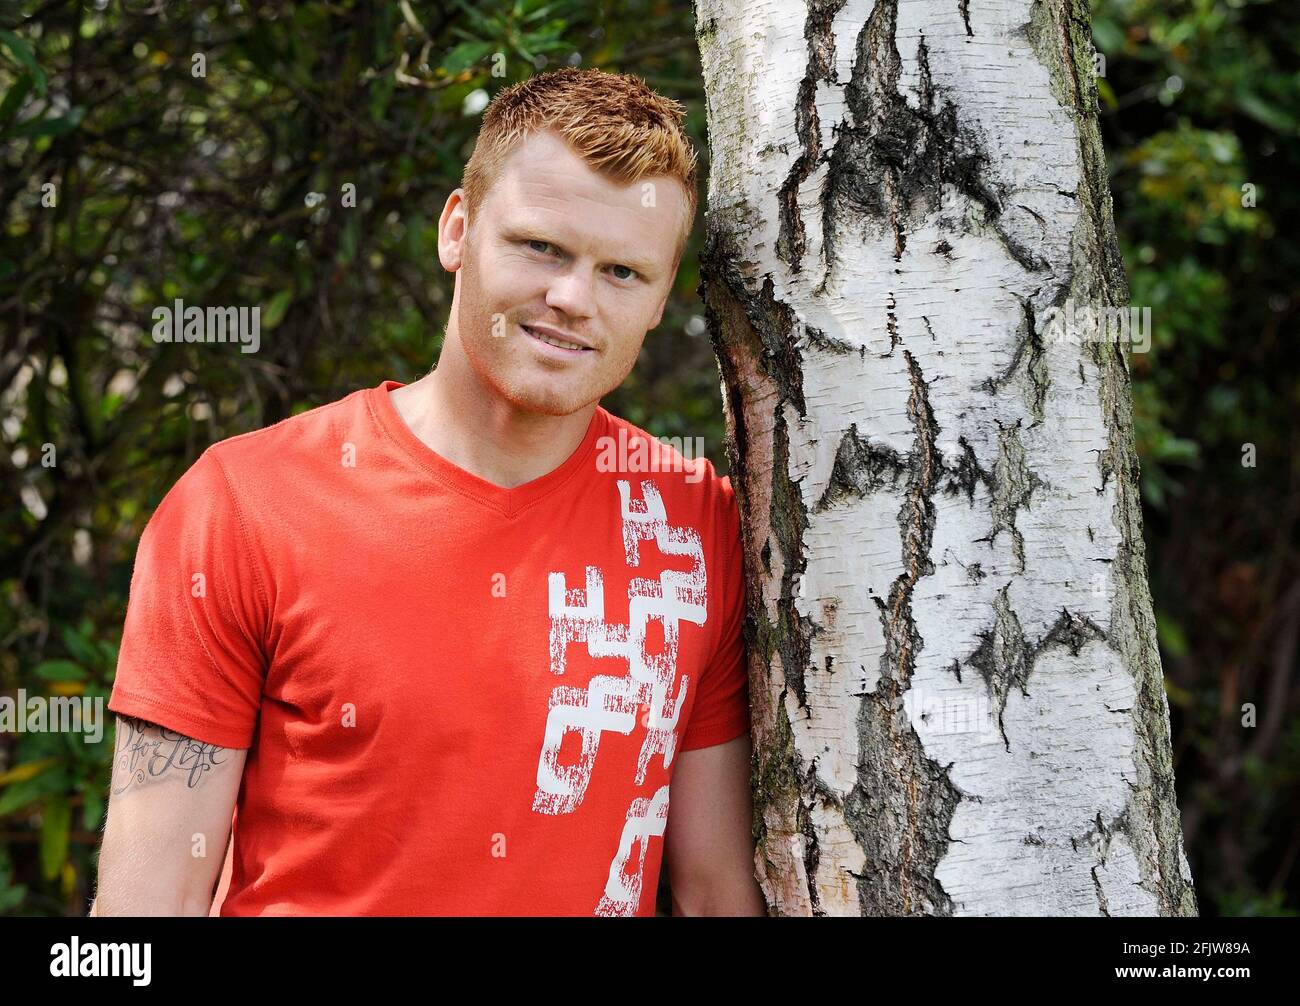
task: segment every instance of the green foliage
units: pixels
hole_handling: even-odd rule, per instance
[[[1300,618],[1300,592],[1285,589],[1299,580],[1296,525],[1300,502],[1300,355],[1294,351],[1300,254],[1288,222],[1300,218],[1295,180],[1300,159],[1300,81],[1294,9],[1266,0],[1102,0],[1094,5],[1094,41],[1105,57],[1101,119],[1111,169],[1116,221],[1135,305],[1150,306],[1154,333],[1151,353],[1133,355],[1135,432],[1141,460],[1149,565],[1174,729],[1179,805],[1196,827],[1186,838],[1203,914],[1296,914],[1297,894],[1297,780],[1300,750],[1280,725],[1295,720],[1295,693],[1274,684],[1297,670],[1283,643]],[[1258,707],[1259,726],[1241,727],[1242,703]],[[1267,716],[1270,700],[1288,703],[1280,718]],[[1254,468],[1242,463],[1254,451]]]

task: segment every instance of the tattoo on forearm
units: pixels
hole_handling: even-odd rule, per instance
[[[112,792],[120,793],[134,786],[138,787],[168,776],[183,777],[188,788],[195,788],[207,772],[224,763],[227,749],[196,740],[148,721],[119,715],[115,753],[115,781],[121,779]]]

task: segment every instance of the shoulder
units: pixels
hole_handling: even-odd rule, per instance
[[[332,458],[335,465],[346,436],[339,433],[355,423],[348,415],[363,407],[362,392],[355,392],[336,401],[307,410],[266,427],[220,440],[207,447],[165,492],[147,523],[142,541],[160,535],[171,537],[192,533],[210,533],[245,521],[250,505],[260,498],[283,498],[296,489],[305,492],[304,469],[315,456]]]
[[[233,486],[250,478],[263,482],[274,477],[277,472],[299,471],[314,458],[337,461],[351,433],[359,437],[365,408],[365,389],[360,389],[334,401],[305,410],[265,427],[219,440],[208,447],[195,466],[204,463],[216,466]]]

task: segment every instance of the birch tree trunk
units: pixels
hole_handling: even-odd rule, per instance
[[[1128,304],[1099,133],[1088,7],[1069,0],[953,0],[949,3],[884,0],[696,0],[711,146],[704,295],[723,375],[732,476],[742,507],[748,576],[759,876],[770,906],[781,915],[1196,915],[1175,797],[1168,715],[1145,568],[1126,352],[1118,343],[1046,326],[1068,311]]]

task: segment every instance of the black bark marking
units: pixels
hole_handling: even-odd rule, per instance
[[[733,412],[739,422],[742,411],[739,373],[733,362],[726,359],[728,351],[722,336],[724,320],[743,328],[749,341],[757,343],[746,348],[759,361],[763,375],[776,389],[781,401],[793,404],[802,418],[807,414],[802,385],[803,361],[795,336],[795,317],[790,307],[776,298],[770,274],[764,277],[761,288],[752,292],[746,285],[737,265],[745,258],[732,244],[736,236],[723,237],[722,228],[710,228],[701,257],[701,277],[700,294],[705,303],[714,350],[719,359]]]
[[[847,0],[810,0],[804,28],[808,57],[805,75],[800,85],[795,110],[795,132],[801,147],[801,153],[792,166],[777,195],[779,210],[779,229],[777,253],[795,273],[800,271],[806,241],[805,228],[798,204],[799,187],[813,172],[822,156],[819,118],[816,106],[817,84],[821,81],[835,81],[835,54],[833,21]]]
[[[1023,365],[1025,386],[1028,403],[1036,425],[1040,424],[1045,417],[1047,395],[1050,387],[1050,376],[1047,369],[1043,339],[1038,330],[1035,310],[1031,301],[1021,297],[1022,317],[1015,350],[1012,360],[1001,376],[987,379],[981,387],[991,395],[1013,380]]]
[[[988,181],[990,159],[983,143],[973,129],[958,122],[957,105],[939,93],[931,74],[928,47],[923,35],[916,46],[920,77],[917,88],[918,108],[912,108],[898,90],[902,66],[896,42],[897,0],[879,0],[858,36],[853,70],[845,97],[853,118],[840,129],[829,159],[823,227],[826,262],[834,263],[834,222],[845,206],[865,218],[888,225],[893,234],[896,261],[905,249],[909,222],[939,207],[943,185],[951,185],[983,209],[988,225],[1023,267],[1037,271],[1044,264],[1010,238],[998,224],[1003,202]]]
[[[983,679],[996,706],[999,728],[1006,750],[1011,751],[1005,729],[1003,715],[1011,687],[1017,687],[1027,696],[1027,683],[1034,666],[1041,655],[1052,646],[1066,646],[1076,657],[1087,642],[1094,640],[1107,641],[1107,635],[1090,618],[1063,609],[1055,622],[1038,642],[1030,643],[1008,598],[1008,583],[995,596],[993,626],[979,633],[980,643],[974,652],[963,661],[965,665],[976,669]]]
[[[1019,435],[1019,420],[1008,428],[995,420],[999,429],[997,458],[992,479],[986,482],[992,495],[991,508],[993,521],[989,538],[976,540],[988,542],[992,548],[1001,532],[1006,531],[1012,535],[1014,552],[1018,561],[1020,573],[1024,573],[1026,568],[1023,537],[1016,525],[1016,516],[1020,508],[1028,506],[1035,490],[1046,486],[1045,482],[1027,466],[1025,449]]]
[[[980,466],[974,451],[963,434],[957,438],[962,452],[956,465],[945,469],[944,474],[947,481],[943,488],[944,494],[951,495],[965,492],[969,502],[973,507],[975,487],[979,484],[984,484],[992,493],[993,487],[993,477]]]
[[[807,709],[805,672],[811,660],[811,640],[821,630],[810,617],[800,614],[795,604],[794,582],[806,569],[803,538],[808,526],[805,510],[798,486],[789,478],[788,437],[783,410],[778,406],[775,419],[772,477],[771,526],[781,549],[784,564],[778,607],[777,645],[787,683],[793,689],[801,709]]]
[[[1109,905],[1100,881],[1098,870],[1107,865],[1111,844],[1116,834],[1125,835],[1132,847],[1133,839],[1131,832],[1134,823],[1131,821],[1129,805],[1107,827],[1099,810],[1096,814],[1093,827],[1080,836],[1070,836],[1069,840],[1074,851],[1079,851],[1081,842],[1096,846],[1097,862],[1090,870],[1092,877],[1100,911],[1103,916],[1110,916]]]
[[[936,441],[939,431],[929,402],[928,388],[915,357],[904,349],[911,387],[908,408],[915,434],[915,447],[905,459],[866,449],[867,464],[882,470],[905,467],[907,478],[905,498],[898,517],[902,543],[904,571],[892,584],[887,601],[877,599],[885,642],[878,688],[864,697],[857,720],[860,751],[874,754],[859,763],[857,779],[845,802],[845,817],[866,857],[866,870],[855,878],[864,915],[952,914],[953,904],[934,873],[947,849],[949,826],[960,796],[943,766],[928,757],[904,710],[903,698],[910,685],[918,653],[923,646],[910,606],[917,580],[934,572],[930,551],[936,515],[932,500],[940,482],[941,466]],[[845,455],[861,454],[855,433],[840,445]]]
[[[829,353],[839,355],[848,355],[856,352],[859,356],[860,360],[865,358],[865,346],[855,346],[843,340],[830,336],[818,329],[806,326],[804,330],[809,345]]]
[[[860,437],[855,423],[841,438],[826,490],[812,509],[816,514],[833,506],[842,499],[850,496],[861,498],[887,485],[893,487],[909,468],[909,458],[890,448],[871,444]]]
[[[892,356],[894,349],[901,344],[902,340],[898,333],[898,321],[896,311],[896,297],[894,291],[889,291],[886,306],[887,331],[890,342],[889,350],[883,356]]]

